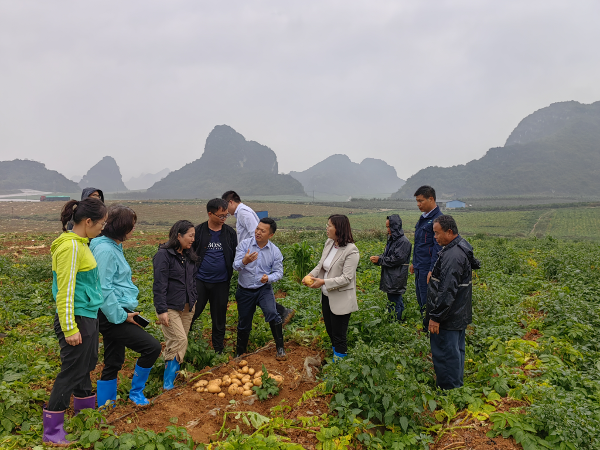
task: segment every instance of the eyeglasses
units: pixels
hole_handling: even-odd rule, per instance
[[[221,220],[226,220],[230,215],[231,214],[219,215],[213,213],[209,213],[215,216]]]

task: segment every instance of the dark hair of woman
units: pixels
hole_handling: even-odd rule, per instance
[[[329,219],[336,231],[337,243],[338,247],[345,247],[349,243],[355,243],[354,239],[352,235],[350,224],[348,217],[344,215],[335,214],[330,216]]]
[[[101,234],[114,240],[123,241],[126,239],[126,235],[132,231],[137,221],[137,215],[131,208],[121,205],[111,205],[108,209],[108,217],[107,222]]]
[[[96,198],[91,198],[89,197],[81,201],[73,200],[68,201],[62,208],[60,217],[63,232],[67,231],[67,223],[72,220],[75,225],[89,218],[95,223],[103,219],[106,215],[107,209],[103,202]]]
[[[183,236],[183,235],[187,234],[190,228],[194,228],[194,224],[187,220],[179,220],[172,226],[169,232],[169,240],[165,243],[160,245],[159,248],[164,249],[173,249],[177,251],[182,247],[178,239],[179,235]],[[190,260],[195,261],[197,260],[197,256],[194,251],[190,248],[182,251]]]

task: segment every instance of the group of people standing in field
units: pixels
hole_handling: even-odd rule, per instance
[[[160,246],[153,259],[154,276],[153,293],[155,310],[165,338],[164,350],[158,340],[144,330],[137,309],[139,290],[132,281],[132,271],[123,254],[123,242],[131,238],[138,217],[131,208],[121,205],[105,206],[102,190],[87,187],[80,201],[72,200],[66,203],[61,213],[63,232],[52,244],[53,295],[57,305],[54,327],[60,346],[62,366],[43,414],[44,442],[65,444],[64,414],[74,393],[74,412],[115,402],[117,395],[117,375],[125,360],[125,349],[129,348],[140,354],[135,366],[129,399],[138,406],[150,404],[143,392],[152,367],[162,352],[165,362],[163,389],[172,389],[187,349],[189,330],[209,303],[212,325],[212,346],[217,353],[223,353],[228,299],[233,270],[238,272],[236,298],[238,315],[236,357],[246,353],[256,306],[260,307],[273,335],[277,360],[286,360],[283,329],[296,312],[277,303],[271,285],[283,277],[283,255],[271,239],[278,228],[272,218],[260,218],[243,202],[235,191],[229,191],[207,203],[208,220],[196,226],[187,220],[179,220],[170,228],[168,240]],[[435,203],[435,190],[424,185],[414,194],[422,214],[415,228],[415,244],[411,262],[412,245],[404,235],[401,218],[396,213],[387,217],[388,240],[382,254],[370,257],[370,261],[382,268],[380,289],[387,293],[390,311],[401,322],[408,274],[414,272],[417,298],[425,327],[430,333],[433,360],[438,387],[449,389],[462,385],[466,327],[471,320],[471,269],[479,268],[469,244],[459,236],[454,218],[442,214]],[[322,315],[335,359],[347,356],[347,332],[351,313],[357,311],[356,272],[360,257],[347,216],[331,215],[327,223],[327,238],[319,263],[303,280],[304,285],[321,290]],[[90,376],[98,361],[99,333],[103,335],[104,365],[94,396]],[[236,217],[236,230],[224,223],[230,214]]]

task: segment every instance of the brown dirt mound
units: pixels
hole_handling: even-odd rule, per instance
[[[223,366],[213,369],[211,374],[195,378],[199,373],[190,375],[190,382],[182,383],[174,389],[163,393],[156,397],[150,406],[143,408],[136,407],[128,402],[116,406],[107,418],[109,424],[114,425],[116,433],[130,432],[137,427],[161,432],[175,423],[179,426],[185,426],[192,437],[197,442],[207,443],[218,438],[215,434],[222,426],[224,413],[230,411],[252,411],[269,417],[271,407],[280,405],[283,401],[292,408],[285,417],[296,417],[300,412],[302,416],[323,414],[328,411],[328,400],[321,398],[312,399],[298,406],[298,401],[304,392],[314,388],[317,383],[313,381],[307,381],[304,371],[304,364],[307,357],[323,358],[319,352],[293,343],[286,344],[287,361],[276,361],[274,346],[267,347],[255,354],[246,355],[242,358],[248,362],[248,366],[260,371],[263,363],[270,373],[284,376],[284,383],[278,396],[260,403],[254,396],[247,397],[226,395],[223,399],[214,394],[197,392],[191,387],[195,382],[202,379],[209,380],[229,373],[234,369],[238,369],[238,360],[233,360]],[[297,434],[295,441],[309,448],[314,445],[306,434]],[[244,431],[242,421],[228,415],[226,427],[231,428],[238,426]]]

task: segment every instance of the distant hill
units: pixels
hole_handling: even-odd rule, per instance
[[[365,158],[360,164],[352,162],[348,156],[341,154],[335,154],[302,172],[290,172],[291,176],[301,182],[306,193],[314,191],[327,194],[345,195],[357,197],[375,197],[394,192],[404,184],[404,180],[397,177],[396,170],[381,159]]]
[[[600,119],[600,101],[588,105],[571,101],[552,104],[524,118],[509,136],[504,147],[492,148],[481,158],[465,164],[446,168],[438,167],[428,167],[411,176],[400,190],[394,194],[392,198],[410,198],[418,187],[425,184],[433,185],[441,197],[455,198],[460,197],[479,197],[509,195],[564,195],[593,196],[600,195]]]
[[[107,192],[123,192],[128,190],[123,182],[120,170],[114,158],[109,156],[105,156],[85,174],[79,183],[80,188],[91,187],[95,187]]]
[[[142,174],[138,177],[131,177],[128,181],[124,182],[128,189],[133,190],[140,190],[147,189],[170,173],[170,171],[168,168],[153,174],[145,173]]]
[[[28,189],[53,192],[75,193],[80,191],[79,186],[74,182],[68,179],[57,171],[47,169],[44,164],[36,161],[24,160],[17,159],[12,161],[0,161],[0,190],[21,189]]]
[[[200,158],[171,173],[148,189],[147,194],[153,198],[210,198],[219,197],[227,190],[235,190],[243,197],[250,195],[305,195],[301,183],[290,176],[279,174],[276,154],[270,148],[253,141],[247,141],[243,136],[227,125],[219,125],[214,128],[207,138],[204,151]]]

